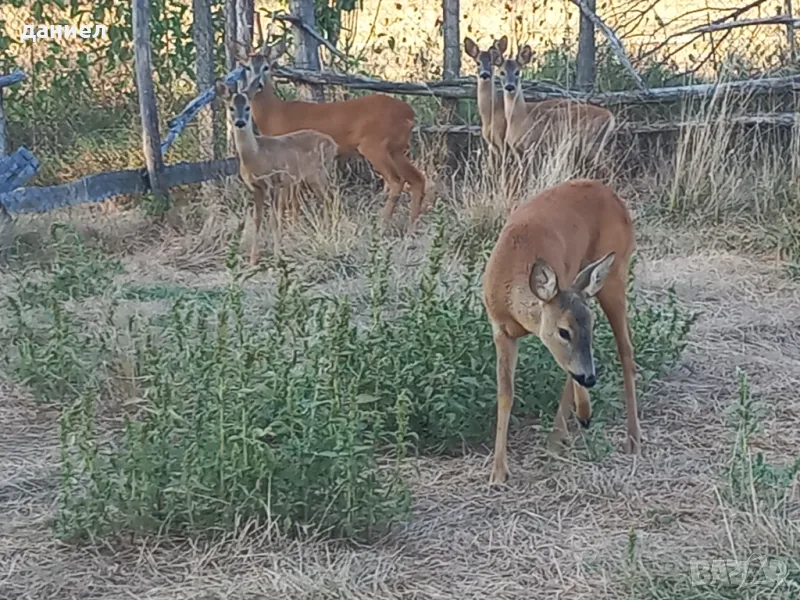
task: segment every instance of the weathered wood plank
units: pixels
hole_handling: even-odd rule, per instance
[[[115,196],[130,194],[141,194],[149,191],[149,184],[145,168],[125,170],[91,175],[69,183],[53,186],[20,188],[5,194],[0,194],[0,201],[11,213],[44,213],[59,208],[88,203],[98,203]],[[183,162],[165,167],[162,175],[164,184],[168,186],[187,185],[221,178],[238,173],[238,158],[233,157],[219,160],[187,163]]]
[[[167,135],[161,144],[161,150],[162,154],[166,153],[169,148],[174,142],[189,122],[193,119],[197,112],[216,98],[216,94],[213,86],[200,93],[186,105],[181,113],[167,122],[168,130]],[[239,66],[223,78],[226,83],[231,85],[238,81],[244,73],[244,69]]]
[[[21,186],[35,175],[38,170],[40,165],[38,161],[35,157],[26,147],[22,146],[9,156],[0,157],[0,193],[9,192]]]
[[[142,130],[142,142],[145,161],[151,188],[155,195],[159,197],[168,197],[168,191],[161,181],[164,164],[159,142],[160,140],[157,106],[152,75],[152,61],[149,31],[149,0],[132,0],[132,23],[134,42],[134,53],[135,71]]]
[[[685,128],[719,125],[718,121],[711,120],[707,121],[687,121],[642,123],[632,122],[624,122],[617,125],[617,129],[621,132],[633,134],[642,134],[675,131]],[[736,126],[759,126],[792,127],[797,124],[800,117],[794,113],[771,113],[773,114],[752,115],[728,118],[723,121]],[[480,125],[434,125],[432,126],[418,126],[413,129],[414,133],[451,134],[465,134],[479,136],[481,132]]]
[[[19,70],[7,75],[0,75],[0,88],[7,87],[23,81],[26,77],[24,72]]]

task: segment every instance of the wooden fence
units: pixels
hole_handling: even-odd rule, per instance
[[[156,103],[153,92],[149,40],[147,0],[132,0],[134,7],[133,23],[136,72],[143,131],[144,168],[94,174],[69,183],[53,186],[0,189],[0,209],[16,213],[45,212],[61,207],[103,201],[117,195],[151,193],[168,197],[170,187],[220,179],[238,173],[238,159],[234,157],[166,165],[163,157],[188,124],[216,97],[210,81],[208,61],[198,53],[198,79],[200,91],[177,116],[168,121],[166,135],[160,139]],[[618,92],[594,93],[594,79],[584,73],[580,92],[536,81],[524,81],[522,87],[524,98],[531,101],[562,97],[611,106],[669,102],[727,94],[758,94],[800,92],[800,76],[774,77],[725,83],[676,87],[648,88],[628,60],[618,39],[594,12],[594,0],[572,0],[583,12],[581,23],[584,52],[589,53],[584,35],[594,37],[594,27],[598,28],[608,40],[612,49],[636,82],[637,89]],[[446,54],[448,75],[445,80],[426,82],[395,82],[354,75],[300,68],[279,67],[277,77],[316,91],[328,85],[395,94],[430,96],[447,101],[476,98],[475,77],[460,77],[460,48],[454,54],[452,46],[458,39],[458,19],[457,0],[444,0],[446,42],[451,46]],[[226,0],[226,52],[230,71],[224,78],[230,85],[243,77],[243,69],[235,64],[235,46],[253,47],[253,0]],[[795,125],[795,113],[786,113],[748,116],[731,119],[734,124],[791,127]],[[677,122],[645,123],[627,122],[620,125],[625,132],[645,134],[705,125],[697,122]],[[316,52],[320,41],[325,42],[312,26],[295,15],[277,16],[293,24],[296,31],[309,37],[301,52]],[[480,126],[450,124],[416,127],[418,133],[480,135]],[[194,37],[209,51],[208,35],[211,19],[196,18]],[[25,74],[17,73],[0,78],[0,88],[21,81]],[[0,144],[4,144],[2,106],[0,101]],[[196,10],[208,9],[207,2],[199,0],[193,3]],[[594,61],[593,53],[583,61]],[[1,157],[5,146],[0,145]]]

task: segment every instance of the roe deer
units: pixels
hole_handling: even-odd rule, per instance
[[[636,401],[635,366],[626,309],[626,288],[629,260],[635,245],[633,225],[627,207],[611,188],[596,180],[581,179],[568,181],[545,190],[512,212],[503,227],[485,268],[483,284],[483,300],[492,329],[496,352],[497,418],[493,467],[490,478],[491,484],[502,483],[507,479],[507,440],[509,419],[513,401],[518,339],[531,333],[539,337],[567,376],[549,443],[555,449],[567,436],[567,418],[573,404],[582,427],[589,427],[592,413],[588,390],[597,382],[592,345],[594,318],[588,302],[595,294],[612,328],[623,371],[627,424],[626,451],[639,453],[641,443]]]
[[[495,156],[502,155],[504,150],[506,134],[506,123],[503,92],[495,91],[493,54],[491,48],[497,48],[500,54],[504,54],[508,44],[508,38],[504,35],[501,39],[493,42],[489,50],[481,50],[474,41],[468,36],[464,38],[464,48],[467,55],[475,61],[477,68],[477,102],[478,110],[481,121],[481,134],[489,149]]]
[[[271,189],[277,188],[279,192],[276,209],[278,229],[280,225],[280,207],[291,188],[305,182],[322,201],[329,185],[329,175],[334,166],[337,149],[335,141],[326,134],[311,130],[301,130],[278,136],[256,135],[253,128],[251,110],[253,96],[261,89],[261,82],[257,79],[251,82],[244,93],[232,90],[223,81],[215,81],[215,91],[228,105],[231,119],[234,125],[234,140],[239,160],[239,171],[241,177],[254,196],[254,220],[255,230],[250,253],[250,265],[256,265],[259,259],[258,240],[263,214],[265,197]]]
[[[530,45],[525,45],[518,53],[516,59],[504,58],[504,52],[497,44],[491,48],[494,59],[494,64],[501,69],[506,124],[506,143],[519,159],[529,149],[546,140],[551,140],[553,135],[564,135],[568,133],[571,125],[580,145],[589,152],[585,156],[595,155],[602,149],[607,137],[615,128],[615,117],[609,110],[590,104],[567,99],[553,99],[531,102],[524,102],[520,78],[521,69],[531,62],[532,52]]]
[[[340,101],[321,103],[281,100],[276,96],[272,76],[277,59],[286,51],[285,42],[281,41],[271,46],[265,41],[260,51],[243,58],[247,81],[260,80],[264,88],[255,94],[252,101],[254,121],[262,135],[280,135],[303,129],[312,129],[329,135],[337,143],[339,155],[361,154],[385,181],[388,196],[382,215],[384,226],[391,219],[398,198],[407,182],[410,188],[411,200],[409,226],[413,227],[421,212],[425,195],[426,181],[424,176],[409,160],[408,153],[411,132],[415,125],[415,113],[407,103],[384,94],[376,94]]]

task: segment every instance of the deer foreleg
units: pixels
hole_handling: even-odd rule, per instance
[[[505,482],[508,476],[507,455],[507,445],[508,429],[514,394],[514,379],[517,357],[517,340],[507,335],[497,327],[493,327],[496,353],[497,401],[497,419],[493,466],[490,478],[490,484],[501,484]]]

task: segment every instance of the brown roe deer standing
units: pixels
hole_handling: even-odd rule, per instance
[[[328,135],[312,130],[302,130],[279,136],[256,135],[253,128],[251,111],[252,99],[262,86],[256,78],[249,85],[245,93],[233,92],[223,81],[215,81],[215,90],[218,96],[226,101],[234,127],[234,140],[239,160],[239,172],[243,180],[254,196],[254,222],[255,230],[250,251],[250,265],[256,265],[259,259],[258,240],[264,209],[265,197],[275,187],[279,192],[277,222],[277,232],[280,228],[280,207],[291,188],[305,182],[323,202],[329,182],[329,175],[334,167],[337,148],[335,141]]]
[[[530,63],[532,56],[531,46],[526,45],[519,51],[516,59],[504,58],[504,50],[495,44],[491,49],[494,59],[494,64],[501,69],[506,125],[506,142],[511,150],[520,158],[531,148],[535,147],[540,143],[571,130],[577,135],[582,146],[588,150],[587,156],[595,154],[600,151],[607,137],[615,128],[615,117],[609,110],[590,104],[567,99],[554,99],[531,102],[525,102],[522,92],[520,77],[521,69]]]
[[[464,40],[465,53],[475,61],[477,68],[477,102],[478,110],[481,121],[481,134],[489,149],[495,156],[502,155],[504,150],[506,133],[506,123],[503,93],[495,90],[493,56],[491,49],[482,51],[474,41],[468,35]],[[493,43],[492,47],[497,47],[501,54],[505,52],[508,44],[508,38],[504,35],[500,40]]]
[[[375,94],[341,101],[322,103],[280,100],[276,95],[271,75],[277,60],[285,51],[285,42],[281,41],[271,47],[265,42],[261,51],[250,55],[245,62],[247,81],[259,77],[264,88],[253,97],[253,119],[262,135],[279,135],[302,129],[312,129],[330,135],[338,145],[340,155],[361,154],[385,180],[388,196],[382,215],[383,223],[387,224],[393,214],[398,197],[408,182],[411,195],[410,226],[414,225],[420,214],[424,200],[426,183],[424,175],[409,161],[408,152],[411,132],[415,124],[415,113],[407,103],[384,94]]]
[[[585,427],[589,426],[592,412],[588,389],[597,382],[592,348],[593,318],[588,299],[596,296],[612,327],[623,371],[627,424],[626,451],[638,452],[641,444],[636,402],[634,357],[626,310],[626,289],[629,260],[635,245],[633,225],[626,206],[611,188],[595,180],[571,180],[543,191],[512,212],[502,230],[486,266],[483,283],[484,304],[491,324],[496,352],[497,399],[498,403],[494,459],[490,483],[503,483],[507,477],[507,440],[509,419],[513,401],[518,339],[530,333],[538,336],[567,375],[549,444],[556,449],[566,437],[568,412],[574,404],[579,422]]]

